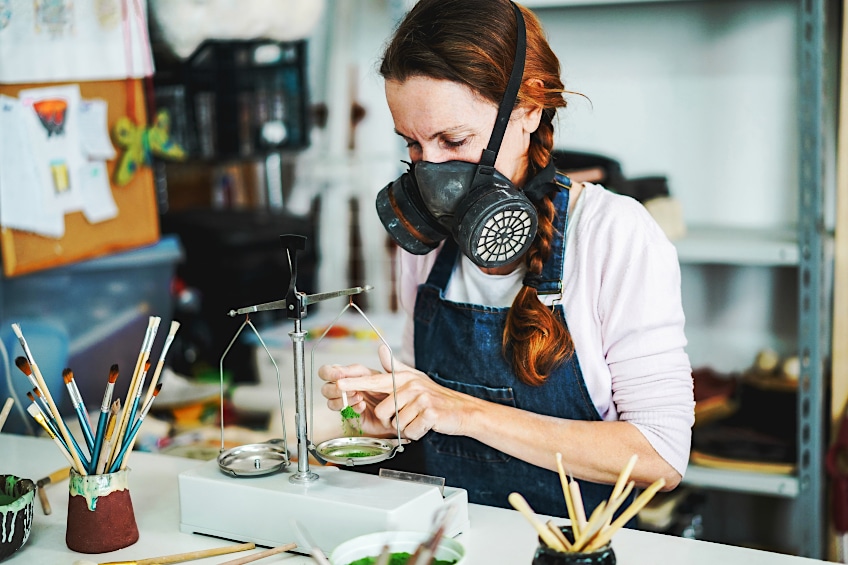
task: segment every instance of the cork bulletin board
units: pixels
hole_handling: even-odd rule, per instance
[[[112,182],[112,192],[119,214],[113,219],[93,224],[88,221],[80,211],[65,214],[65,236],[57,239],[4,227],[0,231],[0,243],[4,275],[8,277],[59,266],[157,242],[160,232],[152,170],[146,166],[140,169],[126,186],[117,186]],[[79,83],[82,99],[101,98],[108,103],[108,123],[110,130],[117,120],[128,112],[127,103],[129,89],[134,89],[135,108],[130,118],[138,125],[147,123],[142,80],[112,80]],[[15,97],[22,89],[50,86],[44,83],[34,84],[0,84],[0,93]],[[112,180],[118,159],[107,162],[107,170]],[[120,156],[123,148],[115,146]]]

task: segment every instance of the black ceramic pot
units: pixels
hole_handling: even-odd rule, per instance
[[[616,557],[614,552],[610,543],[594,551],[582,553],[580,552],[562,552],[549,548],[540,538],[539,545],[533,558],[532,565],[616,565]],[[568,540],[573,542],[573,533],[570,526],[562,526],[560,529]]]

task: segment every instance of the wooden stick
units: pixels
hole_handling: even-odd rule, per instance
[[[562,454],[559,452],[556,453],[557,466],[564,497],[567,509],[569,520],[570,520],[575,540],[579,535],[580,531],[569,486],[569,482],[564,470],[562,462]]]
[[[590,516],[586,526],[582,529],[580,538],[576,539],[572,547],[572,551],[579,552],[587,542],[592,537],[604,526],[604,520],[607,501],[601,501],[595,508]]]
[[[3,406],[2,410],[0,410],[0,429],[1,431],[8,417],[8,415],[14,403],[14,399],[12,397],[8,397]]]
[[[539,536],[549,548],[563,552],[567,549],[561,544],[559,540],[536,516],[534,512],[523,496],[516,492],[512,492],[508,497],[509,503],[527,519],[537,532]]]
[[[579,483],[571,477],[569,484],[569,487],[573,504],[578,527],[581,532],[585,529],[587,521]]]
[[[566,537],[561,530],[559,526],[554,523],[553,520],[549,520],[546,525],[562,544],[567,551],[571,551],[572,544]]]
[[[127,565],[133,563],[136,565],[163,565],[199,559],[214,556],[249,550],[255,548],[255,543],[246,543],[209,549],[192,551],[183,553],[151,558],[147,558],[134,561],[123,561],[103,563],[98,565]]]
[[[52,512],[52,508],[46,494],[45,487],[50,484],[58,482],[68,478],[70,470],[70,467],[64,467],[37,481],[36,483],[39,499],[41,503],[44,515],[50,515]]]
[[[68,446],[72,445],[70,434],[46,384],[29,348],[18,324],[12,324],[13,330],[20,342],[23,348],[33,375],[35,377],[38,387],[42,392],[47,402],[62,437]],[[69,449],[76,470],[83,476],[88,474],[85,467],[74,449]]]
[[[621,494],[629,480],[629,478],[633,470],[638,459],[637,454],[633,454],[625,467],[620,473],[610,496],[610,503]],[[608,519],[606,526],[610,526],[610,522]]]
[[[578,551],[586,547],[593,547],[592,541],[595,536],[606,529],[614,514],[627,498],[635,486],[635,482],[631,481],[617,497],[607,504],[597,524],[592,525],[590,519],[590,524],[584,534],[580,539],[575,541],[574,550]]]
[[[629,507],[606,529],[598,536],[592,545],[595,547],[601,547],[610,541],[615,532],[620,529],[642,509],[665,484],[665,480],[660,478],[643,491]]]
[[[269,549],[253,555],[240,558],[224,562],[218,565],[243,565],[247,563],[280,553],[294,549],[297,547],[297,543],[289,543],[284,545]]]

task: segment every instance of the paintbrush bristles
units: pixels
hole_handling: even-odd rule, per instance
[[[15,358],[15,363],[18,368],[27,376],[31,375],[31,369],[28,360],[23,356],[19,356]]]

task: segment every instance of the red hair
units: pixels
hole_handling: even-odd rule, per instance
[[[494,104],[499,105],[507,85],[516,49],[517,27],[512,3],[507,0],[420,0],[400,23],[384,53],[379,72],[387,80],[404,81],[414,75],[453,81],[465,85]],[[515,373],[522,382],[534,385],[542,384],[551,371],[573,354],[573,342],[564,321],[540,301],[534,288],[524,285],[514,300],[509,312],[502,340],[504,355],[510,359]],[[536,15],[519,5],[525,21],[527,46],[523,78],[515,107],[543,108],[539,128],[530,137],[528,179],[548,164],[553,146],[554,134],[553,119],[558,108],[566,106],[558,59],[551,49]],[[549,196],[536,203],[539,219],[538,233],[525,258],[529,273],[540,274],[544,263],[549,257],[555,230],[553,223],[555,208]]]

